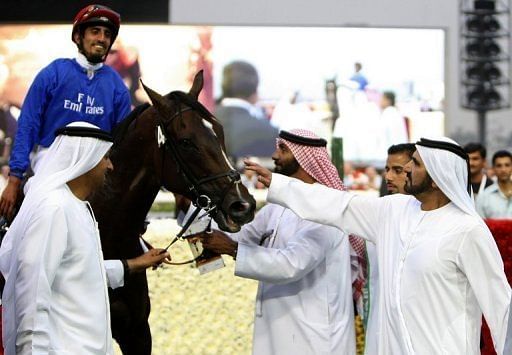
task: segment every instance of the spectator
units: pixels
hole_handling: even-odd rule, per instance
[[[386,181],[385,189],[381,191],[381,196],[389,194],[402,193],[400,194],[405,194],[406,173],[404,169],[405,165],[411,160],[412,156],[416,149],[413,143],[404,143],[400,144],[389,146],[387,153],[388,153],[385,169],[385,183]]]
[[[494,154],[492,160],[493,168],[497,177],[497,183],[490,186],[480,193],[477,199],[477,209],[482,218],[491,218],[495,219],[506,218],[512,218],[512,155],[509,151],[501,150]]]
[[[478,143],[469,143],[463,147],[469,157],[470,169],[471,177],[471,183],[475,199],[479,193],[484,191],[487,187],[493,184],[493,181],[486,174],[485,167],[486,169],[486,148],[482,144]]]
[[[409,142],[409,139],[407,130],[406,121],[395,105],[395,94],[390,91],[385,91],[382,95],[380,103],[381,113],[380,123],[381,127],[381,146],[383,151],[392,145],[405,142]]]
[[[359,62],[354,63],[355,73],[351,76],[350,80],[355,82],[359,85],[357,89],[362,91],[365,90],[366,86],[368,85],[368,81],[364,74],[363,75],[361,71],[362,69],[362,64]]]

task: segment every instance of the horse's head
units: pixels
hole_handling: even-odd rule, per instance
[[[188,94],[178,91],[162,96],[145,86],[144,87],[157,113],[155,117],[155,133],[158,147],[156,151],[155,162],[161,165],[159,169],[162,185],[169,190],[183,195],[210,212],[222,230],[233,232],[239,231],[241,225],[252,220],[254,216],[255,206],[255,201],[242,184],[239,175],[227,158],[224,147],[224,136],[222,126],[204,106],[199,103],[197,99],[203,85],[202,71],[196,75],[193,85]]]

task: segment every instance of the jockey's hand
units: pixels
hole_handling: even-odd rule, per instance
[[[128,259],[127,261],[130,272],[139,272],[144,270],[150,267],[156,267],[163,263],[170,264],[171,260],[170,254],[162,249],[151,249],[138,257],[132,259]]]
[[[256,172],[258,176],[258,181],[262,183],[264,186],[269,187],[271,183],[272,176],[272,172],[258,164],[247,159],[244,159],[245,168],[252,171]]]
[[[13,176],[9,176],[8,182],[2,194],[0,201],[0,215],[11,219],[13,216],[15,206],[18,196],[20,190],[20,186],[22,181],[17,177]]]
[[[238,246],[238,243],[233,240],[224,233],[213,229],[211,233],[202,233],[200,236],[203,247],[218,254],[226,254],[235,257]]]

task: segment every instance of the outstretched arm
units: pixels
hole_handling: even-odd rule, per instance
[[[153,248],[136,258],[125,260],[105,260],[104,262],[107,278],[108,286],[113,289],[124,286],[124,280],[129,274],[143,271],[150,267],[155,267],[163,263],[169,264],[171,260],[170,254],[162,249],[157,249]]]
[[[169,264],[171,262],[171,258],[169,253],[163,249],[155,248],[147,251],[147,252],[140,256],[132,259],[128,259],[127,262],[129,269],[130,273],[143,271],[150,267],[158,266],[163,263]]]
[[[296,179],[279,174],[275,174],[253,162],[245,161],[247,169],[254,171],[258,174],[258,178],[264,185],[269,187],[267,201],[289,208],[302,218],[322,224],[330,225],[342,230],[348,234],[354,234],[370,240],[376,243],[378,221],[382,199],[357,195],[349,192],[329,188],[320,184],[308,184]]]

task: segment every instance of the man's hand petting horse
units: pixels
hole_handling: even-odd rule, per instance
[[[258,181],[262,183],[267,189],[270,185],[272,177],[272,172],[268,169],[265,168],[258,164],[247,159],[244,159],[245,168],[252,171],[256,172],[258,176]]]

